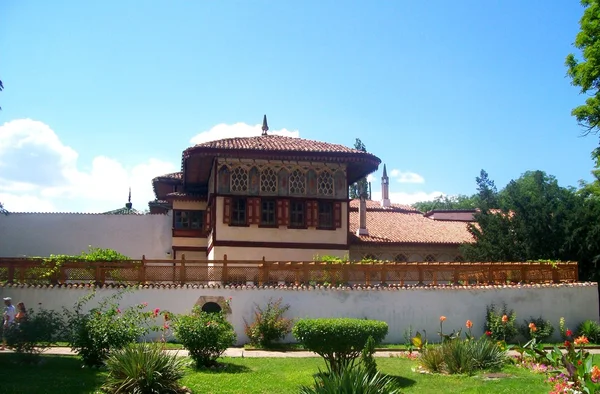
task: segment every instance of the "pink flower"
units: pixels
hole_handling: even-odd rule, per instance
[[[116,311],[117,313],[121,313],[121,311],[118,307]]]
[[[168,322],[165,322],[163,326],[164,329],[167,330],[169,329],[169,325]]]
[[[145,307],[149,306],[148,305],[148,304],[149,303],[145,302],[141,304]]]
[[[159,308],[155,308],[153,313],[155,318],[156,317],[157,317],[160,312],[160,309]]]

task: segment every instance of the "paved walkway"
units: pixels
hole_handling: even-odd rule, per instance
[[[289,352],[277,351],[249,350],[242,348],[229,348],[224,352],[223,356],[227,357],[258,358],[262,357],[275,358],[296,358],[319,357],[317,354],[307,351],[287,351]],[[76,355],[70,348],[64,347],[53,347],[46,350],[43,354],[66,355]],[[406,353],[406,351],[400,350],[382,350],[375,353],[375,357],[387,357],[394,356]],[[183,356],[187,356],[188,352],[183,349],[179,350],[169,349],[168,352],[173,354],[177,354]],[[600,349],[587,349],[592,354],[600,354]],[[509,355],[517,355],[518,353],[511,351]],[[6,352],[10,352],[10,350],[0,350],[0,353]]]

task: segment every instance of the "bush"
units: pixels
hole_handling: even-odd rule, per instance
[[[233,327],[225,318],[222,312],[212,313],[204,312],[196,305],[190,315],[180,315],[175,317],[173,321],[173,330],[175,336],[189,352],[190,356],[195,362],[197,367],[206,367],[214,365],[217,359],[226,349],[234,344],[236,340],[236,335]]]
[[[460,339],[449,340],[438,346],[425,349],[422,353],[420,357],[421,364],[428,370],[435,373],[444,372],[451,374],[459,374],[466,373],[470,374],[477,370],[492,369],[500,368],[506,359],[506,352],[495,342],[486,338],[482,338],[478,340],[458,340]]]
[[[364,348],[362,349],[361,356],[361,360],[362,364],[366,371],[372,377],[377,371],[377,364],[374,357],[374,354],[376,350],[376,345],[374,340],[372,336],[369,336]]]
[[[261,309],[257,304],[254,314],[254,321],[249,325],[244,318],[245,328],[245,332],[249,339],[251,344],[255,346],[266,348],[272,347],[274,341],[280,340],[284,339],[286,335],[290,333],[293,324],[293,320],[282,317],[291,306],[287,305],[281,306],[282,300],[281,298],[276,301],[269,300],[265,309]]]
[[[508,310],[506,303],[501,310],[497,310],[495,305],[493,304],[486,307],[486,323],[485,328],[491,338],[497,341],[510,341],[517,335],[518,331],[515,324],[516,316],[513,310]]]
[[[591,320],[587,320],[578,325],[577,332],[578,336],[582,335],[588,338],[589,341],[596,344],[600,343],[600,325],[598,322]]]
[[[150,324],[151,319],[157,317],[161,311],[157,309],[153,311],[143,311],[148,305],[142,304],[130,307],[122,311],[116,301],[121,297],[122,293],[103,299],[96,308],[91,309],[88,313],[82,313],[83,305],[94,297],[93,292],[76,304],[74,311],[66,310],[68,335],[68,341],[72,349],[82,358],[84,365],[91,367],[98,367],[103,365],[110,352],[116,349],[120,349],[131,343],[135,342],[152,330],[159,330]]]
[[[550,321],[545,320],[541,317],[535,318],[531,317],[529,320],[525,320],[523,324],[519,327],[519,331],[527,340],[536,339],[536,341],[541,342],[551,337],[554,332],[554,328]],[[529,326],[531,323],[535,324],[536,330],[532,331]]]
[[[381,321],[344,318],[321,318],[319,319],[302,319],[297,322],[292,331],[296,339],[305,346],[305,348],[318,354],[323,357],[330,371],[339,373],[346,368],[353,366],[355,361],[360,355],[369,337],[373,338],[375,344],[380,344],[388,333],[388,324]]]
[[[11,349],[23,356],[23,361],[32,362],[37,361],[39,355],[47,348],[58,341],[62,329],[64,325],[60,315],[54,311],[41,308],[36,312],[31,309],[28,311],[27,318],[17,324],[13,324],[6,329],[4,333],[7,345]]]
[[[303,386],[300,390],[300,394],[400,394],[400,391],[393,380],[389,377],[376,372],[372,375],[363,368],[358,367],[354,368],[345,368],[338,372],[323,373],[319,373],[315,379],[314,386],[310,387]]]
[[[112,353],[105,362],[108,372],[106,381],[102,388],[106,393],[138,393],[142,394],[149,393],[177,393],[181,391],[178,382],[184,375],[185,359],[181,358],[176,355],[170,355],[163,351],[158,344],[139,343],[129,345]]]

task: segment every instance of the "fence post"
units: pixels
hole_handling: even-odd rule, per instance
[[[263,273],[264,275],[263,279],[263,283],[268,283],[269,281],[269,270],[268,263],[266,263],[265,258],[263,255],[262,262],[264,269]]]
[[[552,273],[552,282],[555,283],[559,283],[560,281],[559,268],[558,264],[556,267],[551,267]]]
[[[12,283],[14,282],[14,278],[15,266],[13,262],[10,262],[8,268],[8,283]]]
[[[386,272],[386,264],[384,261],[381,266],[381,275],[380,280],[382,284],[385,284],[386,282],[387,277]]]
[[[523,283],[527,283],[527,269],[525,265],[522,265],[521,268],[521,280]],[[523,264],[522,262],[521,264]]]
[[[228,279],[228,269],[227,260],[227,256],[225,253],[222,266],[221,277],[221,281],[224,286],[227,283]]]
[[[185,284],[187,280],[185,258],[185,257],[183,254],[180,264],[180,280],[181,284]]]
[[[417,263],[418,275],[418,285],[424,285],[424,272],[423,265],[419,263]]]
[[[348,268],[350,263],[348,262],[343,262],[342,265],[342,280],[345,286],[346,285],[347,285],[349,281]]]
[[[493,266],[491,263],[488,268],[488,277],[487,284],[492,284],[495,282],[493,276],[494,278],[493,271]]]
[[[66,268],[61,264],[59,272],[59,282],[64,283],[65,283],[67,279],[66,276]]]
[[[145,275],[146,277],[146,268],[145,255],[142,256],[141,265],[138,274],[138,279],[140,283],[144,283],[146,280]]]
[[[365,266],[364,268],[365,278],[365,283],[368,287],[370,284],[370,280],[372,265],[373,264],[372,262],[369,266]]]
[[[303,274],[303,281],[306,286],[308,286],[309,282],[310,275],[309,274],[309,263],[305,262],[302,262]]]

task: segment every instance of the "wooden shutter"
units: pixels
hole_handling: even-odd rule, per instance
[[[232,201],[231,197],[225,197],[223,201],[224,201],[223,214],[223,223],[225,224],[229,224],[231,223],[232,209]]]
[[[261,202],[260,198],[247,198],[247,206],[248,224],[260,224],[261,206]]]
[[[315,201],[308,201],[306,204],[306,219],[307,227],[318,227],[318,203]]]
[[[276,201],[276,210],[277,222],[278,226],[287,226],[289,223],[289,200],[282,200],[280,199]]]
[[[204,231],[207,233],[209,233],[211,228],[211,223],[212,215],[211,208],[209,205],[204,213]]]
[[[334,202],[333,207],[333,215],[334,227],[336,228],[340,228],[342,227],[341,206],[341,202]]]

